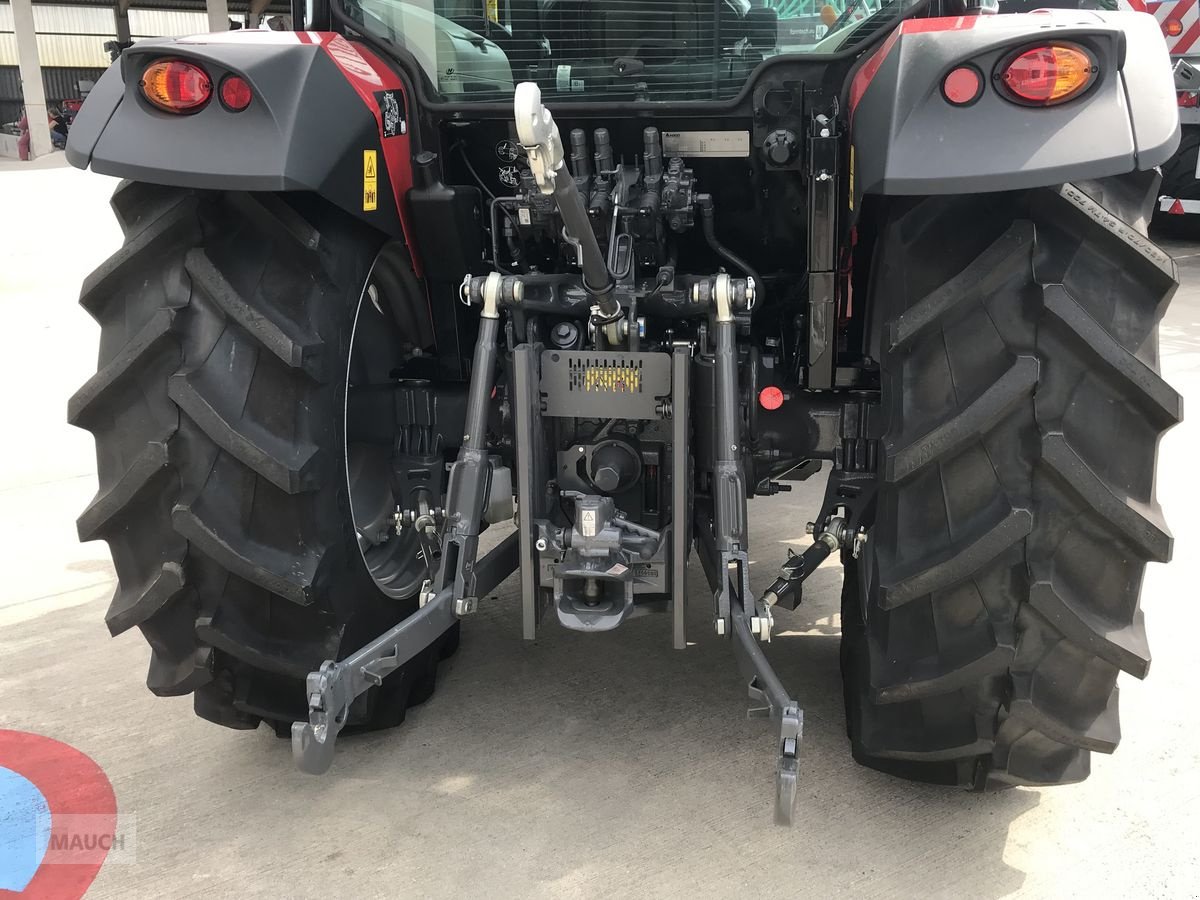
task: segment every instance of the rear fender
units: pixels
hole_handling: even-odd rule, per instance
[[[854,208],[864,194],[956,194],[1029,188],[1154,168],[1170,158],[1179,142],[1179,124],[1171,67],[1163,37],[1154,18],[1143,13],[1055,10],[1042,13],[906,20],[858,66],[847,91],[851,123],[851,189]],[[1003,98],[994,84],[996,68],[1012,50],[1052,40],[1084,44],[1098,57],[1101,70],[1097,80],[1082,97],[1048,108],[1022,107]],[[981,97],[970,106],[954,106],[945,99],[940,88],[947,73],[961,64],[973,64],[985,78]]]
[[[68,141],[67,158],[75,166],[134,180],[202,189],[260,191],[311,191],[386,233],[399,236],[408,230],[405,196],[413,181],[406,92],[399,76],[368,49],[331,33],[253,31],[210,34],[176,40],[142,41],[127,49],[99,81],[76,118]],[[250,84],[254,98],[246,111],[230,112],[216,98],[194,115],[175,115],[155,109],[140,95],[139,76],[149,62],[163,58],[177,58],[200,64],[213,80],[214,92],[225,75],[238,74]]]

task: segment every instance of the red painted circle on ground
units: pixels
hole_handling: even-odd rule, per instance
[[[39,735],[0,729],[0,766],[18,774],[33,784],[45,798],[50,812],[50,843],[41,866],[20,894],[0,889],[0,896],[77,900],[85,894],[107,857],[116,829],[116,800],[111,784],[100,766],[84,753],[62,742]]]

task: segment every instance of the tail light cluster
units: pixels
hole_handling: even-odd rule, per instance
[[[1052,44],[1022,51],[1009,60],[1002,68],[1000,75],[1001,85],[1011,98],[1031,105],[1048,106],[1068,101],[1082,94],[1095,82],[1099,69],[1091,54],[1081,47],[1069,44]]]
[[[146,100],[158,109],[177,114],[191,114],[199,111],[209,104],[214,94],[213,80],[200,65],[178,59],[160,59],[149,64],[143,71],[139,85]],[[216,93],[222,106],[233,113],[243,111],[251,104],[253,95],[249,84],[240,76],[228,74],[221,79]]]
[[[1096,82],[1100,69],[1093,54],[1081,45],[1058,42],[1022,49],[1006,57],[993,72],[993,81],[1004,98],[1021,105],[1046,107],[1066,102],[1082,95]],[[942,86],[943,95],[952,105],[965,106],[975,102],[982,95],[984,83],[982,74],[973,65],[962,65],[952,70],[945,76]]]

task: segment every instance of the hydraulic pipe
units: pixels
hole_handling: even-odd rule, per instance
[[[577,179],[590,179],[592,173],[591,164],[591,156],[588,146],[586,132],[582,129],[577,128],[572,130],[570,135],[571,145],[571,163],[574,174]]]
[[[714,207],[711,195],[707,194],[701,194],[697,196],[696,202],[701,214],[701,227],[706,241],[714,252],[727,263],[745,273],[747,277],[753,280],[755,288],[755,302],[761,300],[765,294],[765,285],[754,269],[747,263],[719,242],[716,236],[714,221]]]

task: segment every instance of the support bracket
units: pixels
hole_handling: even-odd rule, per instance
[[[328,660],[306,678],[309,717],[307,722],[293,722],[291,734],[293,757],[300,770],[310,774],[322,774],[329,769],[334,756],[336,739],[346,723],[352,702],[371,687],[380,685],[386,676],[407,663],[435,642],[457,619],[453,585],[448,585],[391,629],[340,661]],[[494,589],[517,565],[517,535],[512,533],[486,555],[474,569],[475,582],[481,594]]]
[[[777,824],[789,825],[793,822],[798,779],[799,748],[803,733],[803,713],[797,701],[790,696],[763,651],[753,628],[753,619],[760,618],[758,607],[745,605],[753,602],[748,595],[735,590],[730,585],[725,588],[731,597],[731,617],[734,657],[747,686],[748,697],[752,704],[747,712],[748,718],[763,717],[770,719],[780,728],[776,772],[774,819]],[[713,528],[713,519],[707,510],[697,510],[695,525],[698,552],[707,577],[714,592],[719,591],[723,581],[728,585],[730,573],[723,567]]]

